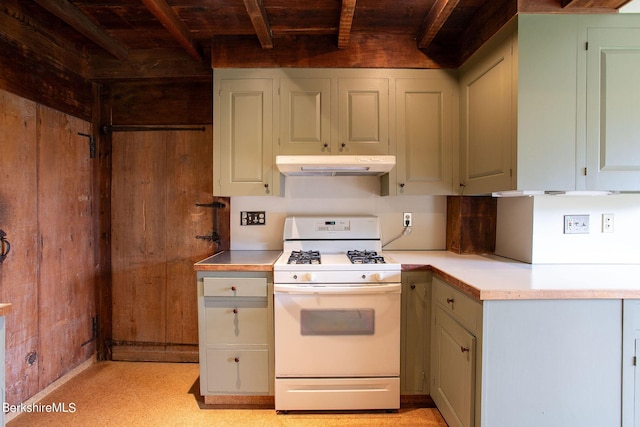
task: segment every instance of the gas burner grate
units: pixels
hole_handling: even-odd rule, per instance
[[[315,250],[311,250],[307,251],[292,251],[287,262],[289,264],[320,264],[321,260],[319,251]]]
[[[383,256],[378,255],[376,251],[371,251],[351,250],[346,253],[352,264],[379,264],[386,263]]]

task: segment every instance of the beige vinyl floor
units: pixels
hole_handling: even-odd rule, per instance
[[[408,407],[392,413],[382,412],[367,413],[355,411],[340,413],[298,413],[278,414],[272,409],[221,409],[205,404],[199,392],[199,380],[198,363],[116,362],[99,362],[92,365],[50,393],[31,408],[40,410],[40,412],[21,412],[7,423],[7,427],[38,426],[75,426],[90,427],[113,426],[306,426],[429,426],[434,427],[447,426],[437,409]],[[57,410],[48,413],[46,405],[50,405]]]

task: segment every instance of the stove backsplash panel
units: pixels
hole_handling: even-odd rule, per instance
[[[231,209],[231,250],[278,250],[282,248],[282,233],[285,217],[295,215],[374,215],[380,217],[382,228],[383,244],[399,237],[383,249],[388,250],[444,250],[446,229],[446,196],[379,196],[380,179],[376,177],[287,177],[284,197],[265,196],[261,197],[237,196],[232,198]],[[243,226],[233,218],[240,218],[241,211],[266,211],[265,226]],[[403,212],[413,212],[413,226],[403,235]]]

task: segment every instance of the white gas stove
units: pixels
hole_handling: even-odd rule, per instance
[[[323,286],[334,283],[341,283],[347,285],[359,285],[365,283],[372,285],[378,283],[399,282],[401,266],[382,252],[382,239],[378,217],[286,217],[283,238],[283,253],[274,265],[274,283],[296,283],[302,285],[312,285]]]
[[[283,253],[274,265],[274,314],[276,374],[275,402],[277,411],[302,410],[336,410],[399,409],[400,280],[401,266],[383,253],[379,219],[371,216],[345,217],[322,217],[290,217],[285,220]]]

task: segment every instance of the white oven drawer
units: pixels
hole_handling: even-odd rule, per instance
[[[207,296],[224,297],[267,297],[267,278],[244,278],[240,277],[236,278],[208,277],[203,278],[203,294],[206,298]]]

